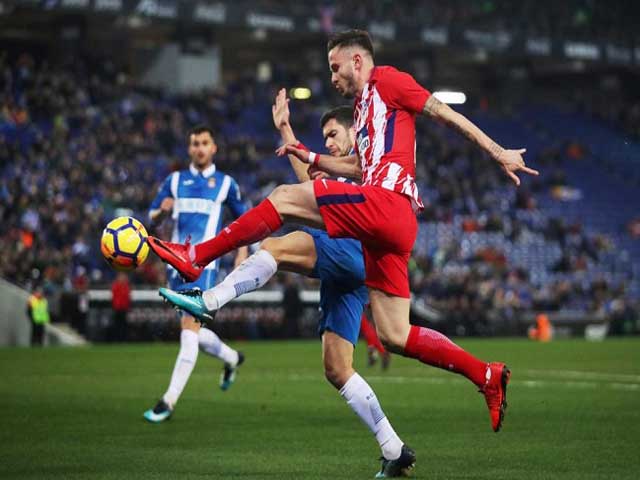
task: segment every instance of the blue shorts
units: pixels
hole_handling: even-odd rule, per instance
[[[365,276],[364,262],[361,245],[359,241],[347,238],[331,239],[325,231],[305,228],[304,231],[313,237],[317,254],[317,261],[311,276],[321,280],[320,299],[320,305],[321,317],[318,328],[320,334],[327,330],[333,332],[355,345],[358,339],[362,313],[368,301],[368,292],[364,284]]]

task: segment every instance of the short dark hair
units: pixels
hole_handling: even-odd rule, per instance
[[[327,46],[327,50],[329,51],[336,47],[345,47],[358,46],[366,50],[371,56],[373,59],[374,53],[373,44],[368,32],[364,30],[353,29],[345,31],[333,35],[329,40]]]
[[[211,137],[211,138],[215,140],[215,136],[213,131],[212,128],[204,124],[199,124],[190,129],[188,133],[187,140],[190,141],[191,137],[191,135],[198,135],[204,133],[209,133]]]
[[[321,118],[320,123],[320,128],[323,129],[327,122],[334,119],[340,124],[348,129],[352,127],[354,122],[353,119],[353,108],[350,106],[338,106],[324,113]]]

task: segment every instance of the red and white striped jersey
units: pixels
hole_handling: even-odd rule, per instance
[[[401,193],[410,197],[415,211],[424,209],[415,182],[416,146],[415,137],[415,118],[423,109],[431,93],[419,85],[411,75],[388,66],[376,66],[360,97],[356,98],[354,109],[354,118],[356,130],[356,151],[360,158],[363,175],[362,185],[373,185]]]

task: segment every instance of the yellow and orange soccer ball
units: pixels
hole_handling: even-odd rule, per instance
[[[101,250],[104,257],[109,264],[115,269],[121,271],[129,271],[134,269],[141,265],[147,258],[149,251],[147,240],[148,233],[142,223],[133,217],[124,216],[118,217],[108,223],[103,231],[101,239]]]

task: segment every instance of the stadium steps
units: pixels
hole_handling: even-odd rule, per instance
[[[46,324],[45,332],[46,340],[46,344],[50,346],[85,346],[90,344],[85,337],[80,334],[68,324],[64,323]]]

